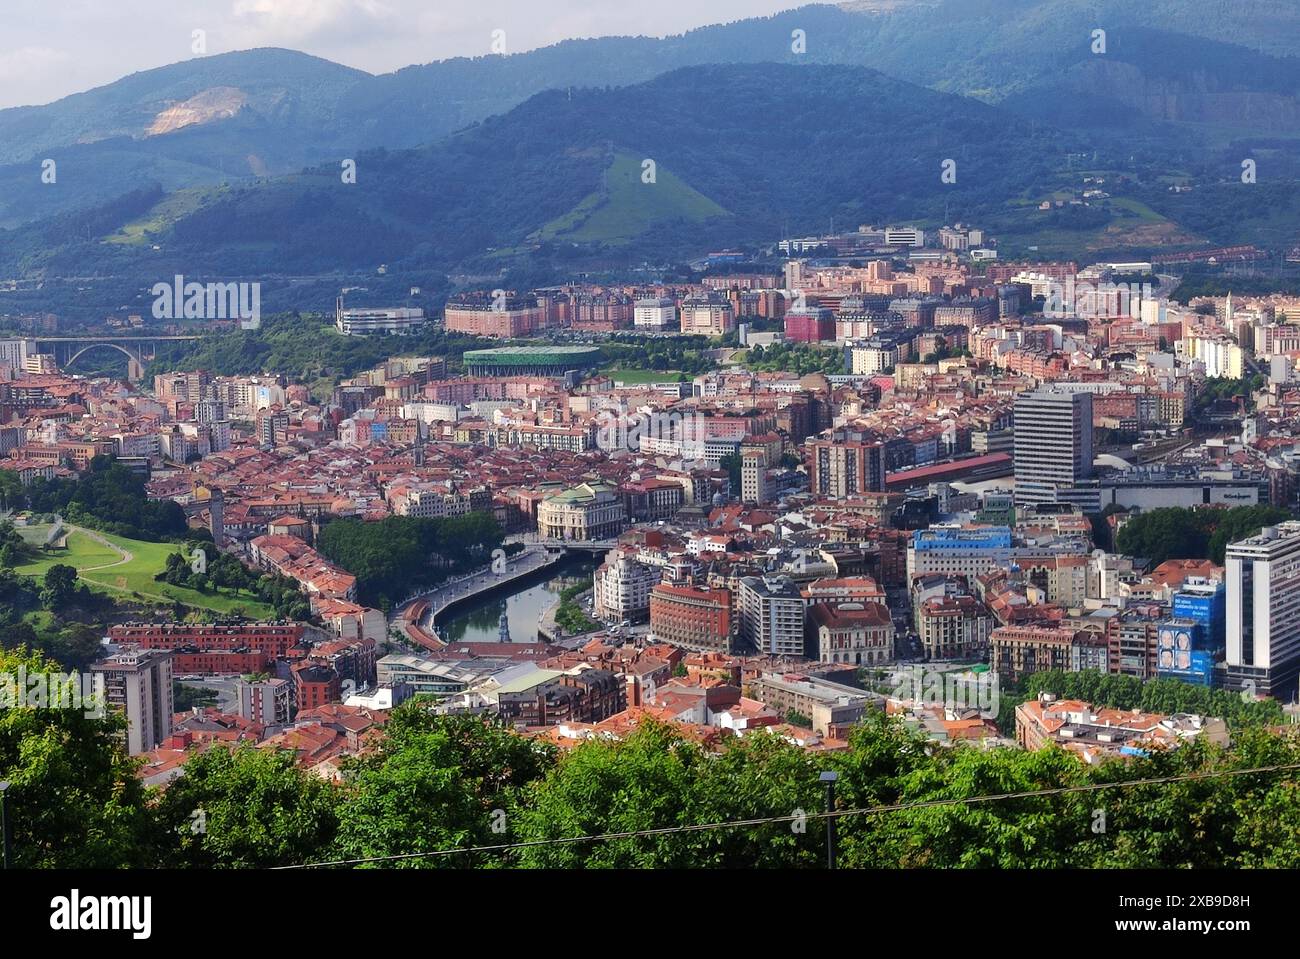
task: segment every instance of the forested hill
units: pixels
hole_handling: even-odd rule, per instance
[[[1171,121],[1202,137],[1300,133],[1300,59],[1300,8],[1289,0],[1012,0],[899,0],[889,3],[817,4],[664,37],[606,37],[569,40],[536,50],[513,52],[514,37],[507,30],[504,55],[494,55],[490,35],[469,55],[372,75],[291,50],[261,49],[202,56],[148,71],[46,105],[0,110],[0,226],[13,226],[99,205],[154,181],[169,192],[248,182],[379,148],[420,147],[515,107],[542,91],[640,84],[678,68],[713,64],[845,65],[866,67],[940,91],[969,96],[1104,138],[1108,131]],[[38,176],[42,159],[60,164],[59,188],[51,190]],[[1162,140],[1178,132],[1164,127],[1142,132]],[[1096,48],[1096,31],[1105,31],[1104,48]],[[757,104],[748,115],[762,123]]]
[[[933,216],[972,219],[1048,181],[1073,142],[1068,135],[1024,124],[988,105],[906,83],[863,68],[759,64],[686,68],[633,87],[546,92],[509,112],[424,149],[358,155],[356,183],[345,183],[338,165],[215,194],[188,210],[165,200],[135,218],[151,227],[140,243],[119,235],[112,244],[69,236],[63,249],[7,244],[10,269],[41,267],[63,273],[98,260],[116,269],[257,275],[272,256],[281,273],[373,268],[380,262],[403,268],[445,267],[469,259],[543,247],[630,248],[630,256],[690,252],[733,242],[767,242],[782,232],[901,218]],[[953,160],[954,183],[941,180],[944,160]]]

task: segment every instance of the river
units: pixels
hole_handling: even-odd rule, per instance
[[[465,603],[456,608],[453,615],[440,619],[440,633],[447,642],[498,642],[500,638],[499,624],[502,610],[506,610],[511,638],[515,643],[536,641],[538,620],[547,607],[557,601],[560,590],[581,581],[591,585],[591,576],[599,562],[595,557],[579,556],[568,560],[551,571],[550,577],[544,580],[526,580],[521,588],[512,593],[499,592],[489,597]]]

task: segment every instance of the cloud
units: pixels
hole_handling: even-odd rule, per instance
[[[281,40],[294,37],[309,37],[322,32],[342,27],[351,32],[365,32],[368,26],[396,19],[393,8],[381,0],[233,0],[232,15],[243,26],[262,31],[270,38]]]
[[[26,46],[10,51],[0,51],[0,81],[8,81],[28,78],[34,75],[49,73],[68,63],[71,57],[66,51],[40,46]]]

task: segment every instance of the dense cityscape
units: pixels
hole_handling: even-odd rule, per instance
[[[1300,867],[1300,217],[1260,212],[1254,158],[1219,173],[1180,136],[1210,122],[1182,101],[1134,141],[1059,142],[1025,119],[1022,141],[1004,140],[993,109],[943,75],[913,77],[938,129],[981,130],[972,159],[965,147],[897,162],[926,167],[926,189],[903,186],[872,145],[825,147],[880,164],[878,182],[850,203],[830,196],[844,183],[824,163],[780,203],[743,208],[743,192],[692,152],[659,163],[621,140],[553,156],[554,189],[536,191],[545,162],[521,158],[479,221],[420,192],[462,162],[464,188],[501,175],[502,144],[600,112],[618,118],[677,95],[671,85],[708,76],[728,100],[766,81],[762,54],[710,61],[724,34],[756,45],[771,29],[790,49],[779,66],[838,89],[856,66],[843,50],[794,68],[809,24],[917,26],[926,3],[899,1],[809,8],[651,41],[684,70],[659,79],[610,63],[610,86],[578,92],[557,80],[520,105],[485,99],[463,128],[343,160],[324,139],[250,169],[150,187],[118,181],[110,163],[79,185],[102,134],[79,128],[47,219],[25,192],[0,203],[0,814],[6,867],[29,870],[933,868],[1210,870]],[[199,130],[302,133],[252,93],[202,74],[134,106],[153,126],[115,146],[151,176],[202,146]],[[1105,928],[1206,933],[1252,929],[1241,885],[1197,903],[1134,881],[1087,900]],[[10,163],[55,153],[72,98],[0,111],[0,184]],[[147,939],[150,919],[109,924],[107,896],[50,901],[51,930],[128,929]],[[1177,60],[1178,45],[1112,28],[1123,57]],[[422,242],[390,203],[412,169],[409,215],[438,223]],[[1204,53],[1206,70],[1248,55],[1293,71],[1292,59],[1239,47]],[[1003,149],[1040,149],[1045,164],[988,176]],[[1108,54],[1105,29],[1079,57]]]

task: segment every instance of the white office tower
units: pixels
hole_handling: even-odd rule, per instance
[[[1251,691],[1263,695],[1287,695],[1294,689],[1300,665],[1300,522],[1293,521],[1262,529],[1257,535],[1229,545],[1226,552],[1227,616],[1225,663],[1218,678],[1226,689]]]
[[[1019,394],[1015,402],[1013,431],[1014,451],[1015,501],[1017,508],[1059,502],[1076,503],[1088,509],[1097,498],[1097,491],[1081,486],[1093,473],[1092,394],[1082,391],[1073,392],[1043,387]]]

